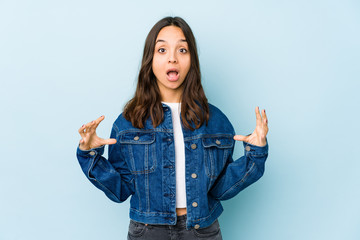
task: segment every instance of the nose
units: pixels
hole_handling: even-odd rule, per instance
[[[177,63],[177,60],[176,53],[177,52],[173,51],[169,54],[168,62],[171,63]]]

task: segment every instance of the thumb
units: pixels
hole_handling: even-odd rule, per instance
[[[104,146],[105,144],[110,145],[115,144],[117,142],[116,139],[112,138],[108,139],[105,139],[103,140]]]
[[[237,135],[236,135],[232,138],[235,140],[240,141],[246,141],[248,137],[249,136]]]

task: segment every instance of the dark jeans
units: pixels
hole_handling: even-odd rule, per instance
[[[149,224],[147,225],[131,220],[130,221],[127,240],[132,240],[186,240],[195,240],[199,239],[206,240],[222,240],[222,237],[219,224],[217,219],[210,227],[195,229],[193,228],[189,230],[186,229],[186,215],[182,215],[177,217],[177,225],[161,225]]]

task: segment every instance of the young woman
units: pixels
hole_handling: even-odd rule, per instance
[[[103,139],[97,136],[96,129],[104,116],[82,126],[79,131],[82,138],[77,151],[77,156],[83,171],[89,180],[115,202],[124,202],[130,195],[130,221],[128,239],[222,239],[218,219],[223,210],[220,201],[232,198],[243,189],[258,180],[264,174],[264,165],[268,151],[266,136],[268,129],[265,109],[260,113],[259,108],[255,108],[256,118],[256,127],[253,133],[247,136],[237,135],[227,117],[216,107],[208,103],[201,84],[199,63],[195,39],[190,28],[184,20],[178,17],[166,17],[155,24],[147,36],[135,95],[126,105],[123,112],[113,124],[110,139]],[[234,162],[232,157],[235,140],[244,141],[245,155]],[[104,145],[109,145],[108,160],[103,157]]]

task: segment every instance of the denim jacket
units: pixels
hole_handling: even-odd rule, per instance
[[[101,190],[113,201],[122,203],[131,195],[130,206],[130,218],[141,223],[175,225],[177,221],[175,195],[176,191],[175,162],[175,149],[171,110],[166,104],[162,104],[164,112],[164,121],[154,129],[150,117],[145,123],[145,127],[141,129],[133,127],[121,114],[114,123],[110,137],[116,139],[117,143],[109,146],[108,160],[103,157],[104,147],[83,151],[77,148],[77,157],[83,171],[92,184]],[[220,201],[232,198],[242,190],[259,179],[264,174],[264,166],[268,153],[268,145],[260,147],[244,143],[245,155],[235,161],[232,158],[235,140],[232,139],[235,134],[233,127],[227,118],[218,108],[209,103],[210,115],[209,122],[192,131],[182,126],[185,150],[185,172],[187,208],[187,229],[208,227],[219,217],[223,209]]]

